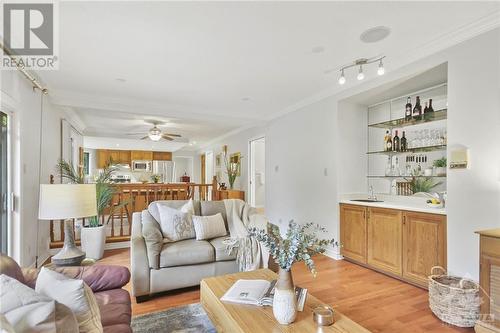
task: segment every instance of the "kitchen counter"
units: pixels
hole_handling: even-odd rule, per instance
[[[352,199],[367,199],[367,194],[347,194],[341,196],[339,203],[364,206],[369,207],[374,207],[394,209],[435,214],[442,215],[446,215],[446,208],[434,208],[427,206],[426,202],[428,198],[417,197],[395,196],[377,194],[377,199],[384,202],[366,202],[352,201]]]

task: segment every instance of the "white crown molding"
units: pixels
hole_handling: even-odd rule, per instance
[[[249,129],[258,127],[265,126],[267,122],[265,121],[258,123],[254,123],[237,128],[215,138],[201,145],[197,148],[198,153],[205,153],[204,149],[205,149],[211,146],[220,142],[229,137],[233,136],[242,132]]]
[[[443,34],[427,42],[423,45],[417,46],[409,50],[405,50],[399,54],[387,54],[387,58],[391,59],[399,59],[395,61],[392,60],[393,64],[392,70],[394,71],[426,57],[444,50],[473,38],[496,28],[500,27],[500,11],[496,11],[471,23],[462,26],[452,31]],[[349,86],[341,86],[337,84],[336,79],[334,85],[323,90],[283,109],[270,115],[266,120],[271,121],[287,114],[293,112],[337,94],[344,93],[349,90],[376,79],[377,78],[373,78],[362,83]]]

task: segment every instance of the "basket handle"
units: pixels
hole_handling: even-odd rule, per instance
[[[433,273],[435,272],[434,271],[435,269],[439,269],[440,270],[442,274],[440,275],[446,275],[446,271],[447,272],[442,266],[433,266],[431,269],[431,275],[437,275]]]

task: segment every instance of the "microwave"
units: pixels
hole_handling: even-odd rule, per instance
[[[151,172],[152,170],[152,161],[138,160],[136,160],[132,162],[132,167],[133,171],[147,172]]]

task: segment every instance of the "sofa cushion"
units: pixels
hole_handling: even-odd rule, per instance
[[[158,200],[160,201],[155,201],[150,203],[147,209],[156,221],[160,222],[160,216],[158,208],[158,205],[165,205],[171,208],[177,209],[181,209],[183,206],[189,202],[189,200]],[[194,210],[194,215],[201,215],[200,210],[200,202],[195,200],[192,201],[192,202]]]
[[[228,227],[226,211],[224,201],[201,201],[200,204],[200,214],[196,214],[194,215],[209,216],[216,215],[217,213],[221,214],[225,223],[226,229],[228,231]]]
[[[226,249],[226,244],[223,244],[224,239],[228,238],[226,237],[219,237],[213,239],[209,241],[212,246],[214,247],[215,253],[215,261],[222,261],[235,260],[236,258],[236,251],[235,251],[231,254],[230,255]]]
[[[160,223],[161,229],[163,236],[167,241],[174,242],[182,240],[194,238],[196,236],[192,218],[192,213],[188,212],[184,212],[183,209],[180,210],[169,207],[165,205],[157,205],[160,213]],[[184,209],[187,206],[183,206]]]
[[[17,280],[22,283],[26,284],[25,281],[22,271],[17,262],[10,257],[4,254],[0,254],[0,274],[4,274],[13,278]]]
[[[107,332],[109,327],[119,325],[124,325],[129,326],[131,321],[131,302],[129,293],[123,289],[115,289],[96,293],[95,294],[96,300],[100,310],[101,316],[101,321],[105,332]]]
[[[218,237],[225,236],[227,233],[224,221],[221,214],[217,213],[216,215],[208,216],[193,216],[193,222],[196,233],[196,240],[207,240],[212,239]]]
[[[190,265],[212,262],[215,260],[215,251],[208,241],[199,241],[192,239],[184,240],[172,243],[165,243],[160,254],[160,268],[168,267]]]

